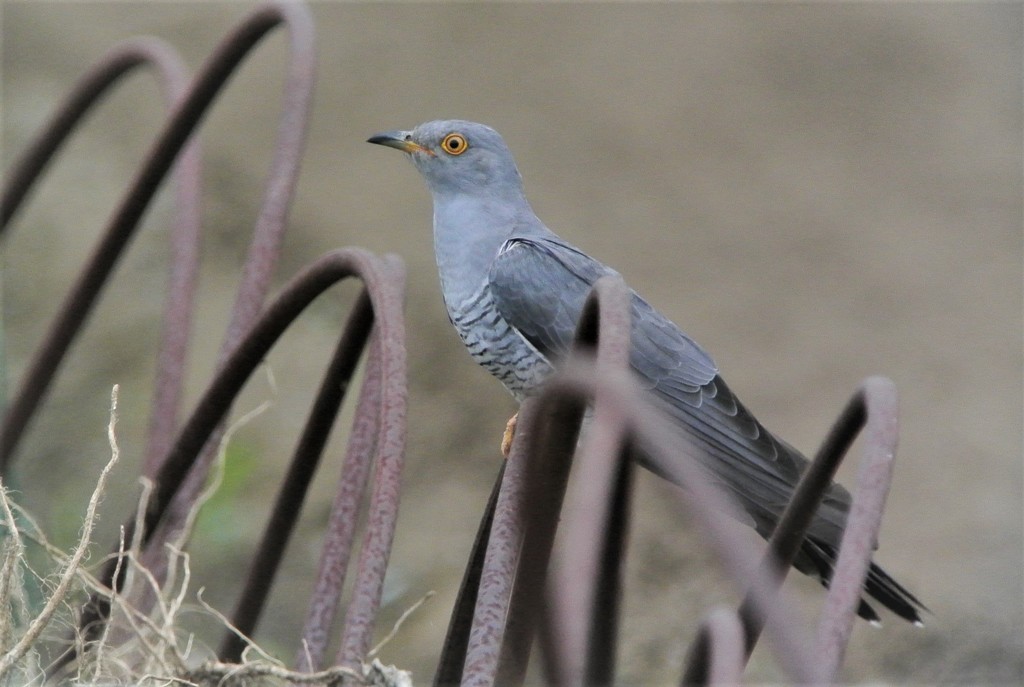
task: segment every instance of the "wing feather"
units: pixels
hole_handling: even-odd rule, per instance
[[[645,388],[650,389],[669,415],[687,428],[689,435],[706,451],[705,463],[719,481],[737,497],[763,535],[773,527],[808,461],[796,450],[772,436],[737,399],[718,374],[718,369],[711,357],[675,325],[634,292],[632,299],[633,319],[631,365]],[[521,237],[507,241],[492,264],[489,274],[490,293],[501,316],[544,356],[555,361],[567,353],[586,298],[593,284],[601,277],[616,272],[556,237]],[[833,485],[809,533],[830,542],[838,542],[850,497],[839,485]]]

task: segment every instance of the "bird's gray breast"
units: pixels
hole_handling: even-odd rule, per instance
[[[457,332],[474,360],[499,380],[520,401],[535,391],[553,369],[551,363],[502,317],[492,298],[488,285],[484,283],[468,298],[459,302],[446,302],[449,316]]]

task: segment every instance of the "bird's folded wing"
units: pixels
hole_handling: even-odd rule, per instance
[[[780,514],[807,462],[796,450],[772,436],[737,399],[722,380],[711,357],[675,325],[634,293],[632,299],[632,340],[631,365],[643,385],[653,393],[667,413],[689,430],[688,434],[706,454],[698,457],[724,486],[737,497],[760,531],[771,525]],[[526,237],[508,240],[492,264],[488,279],[493,301],[503,318],[546,357],[555,360],[567,354],[586,298],[593,284],[601,277],[616,272],[559,239]],[[839,485],[832,486],[810,533],[829,539],[839,536],[850,497]]]

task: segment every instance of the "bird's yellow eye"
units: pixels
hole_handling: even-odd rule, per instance
[[[468,143],[463,135],[456,133],[450,133],[441,141],[441,146],[444,151],[452,155],[461,155],[468,147]]]

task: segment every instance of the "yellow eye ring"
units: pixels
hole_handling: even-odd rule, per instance
[[[456,133],[450,133],[441,141],[441,146],[444,151],[452,155],[460,155],[468,149],[468,143],[466,139],[463,135]]]

